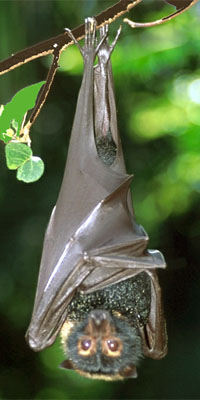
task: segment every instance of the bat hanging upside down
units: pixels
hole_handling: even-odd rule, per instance
[[[165,268],[165,262],[161,253],[155,250],[147,250],[148,237],[143,228],[136,224],[129,189],[133,177],[126,173],[122,149],[118,132],[110,57],[120,33],[120,28],[112,45],[108,44],[108,27],[101,28],[99,42],[96,46],[96,22],[94,18],[87,18],[85,25],[85,46],[81,48],[70,31],[66,31],[79,47],[84,60],[84,72],[75,115],[64,176],[56,205],[52,213],[45,237],[36,295],[32,318],[26,337],[31,349],[39,351],[53,344],[59,332],[67,359],[60,365],[64,368],[72,369],[87,377],[98,379],[113,380],[133,377],[137,377],[136,367],[143,356],[159,359],[167,354],[167,335],[161,300],[161,292],[156,272],[156,268]],[[94,66],[95,56],[99,62]]]

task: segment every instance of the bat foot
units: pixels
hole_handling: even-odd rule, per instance
[[[96,19],[93,17],[89,17],[85,19],[85,40],[84,47],[82,48],[70,29],[66,28],[65,27],[65,32],[67,33],[70,38],[78,48],[84,59],[85,57],[86,59],[86,55],[92,51],[94,52],[96,39]],[[96,48],[94,56],[96,55],[97,48]]]
[[[100,40],[95,49],[95,46],[97,41],[96,36],[96,27],[97,23],[95,18],[93,17],[89,17],[85,19],[85,43],[83,49],[80,45],[78,41],[75,37],[72,32],[69,28],[65,28],[65,31],[70,38],[78,48],[84,59],[85,57],[86,59],[86,54],[91,52],[92,50],[94,53],[94,58],[98,53],[99,57],[104,53],[107,52],[107,61],[108,61],[114,49],[120,34],[122,27],[120,26],[118,30],[115,38],[112,44],[112,45],[109,46],[107,41],[108,37],[108,24],[107,24],[100,28]]]
[[[115,47],[118,40],[119,36],[121,32],[122,27],[120,26],[114,39],[111,45],[108,44],[108,24],[100,28],[100,41],[96,49],[96,55],[98,52],[98,56],[100,63],[105,64],[108,62]]]
[[[85,19],[85,43],[84,48],[86,51],[92,49],[94,49],[95,44],[96,30],[96,19],[93,17],[89,17]]]

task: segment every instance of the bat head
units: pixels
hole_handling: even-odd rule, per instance
[[[114,316],[103,310],[97,309],[90,312],[83,321],[74,323],[70,322],[65,323],[61,332],[62,343],[65,351],[69,359],[64,361],[60,366],[63,368],[76,370],[80,374],[90,378],[109,380],[115,380],[133,377],[137,377],[136,367],[142,356],[142,349],[141,338],[137,330],[133,327],[124,319],[119,316]]]

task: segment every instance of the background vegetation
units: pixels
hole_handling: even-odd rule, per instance
[[[168,268],[160,274],[169,334],[169,355],[161,361],[144,360],[139,371],[139,379],[118,383],[106,383],[79,378],[75,373],[61,370],[56,366],[64,359],[58,342],[52,347],[40,353],[33,353],[26,344],[24,337],[31,316],[44,234],[51,210],[56,201],[62,178],[77,96],[81,81],[83,63],[78,51],[73,45],[64,54],[51,91],[46,104],[32,130],[32,145],[34,152],[44,160],[46,165],[45,173],[41,180],[30,185],[16,180],[15,173],[6,169],[3,143],[0,148],[0,204],[1,208],[0,225],[1,244],[0,253],[0,323],[1,329],[0,398],[5,399],[167,399],[200,399],[199,375],[200,355],[199,337],[200,279],[199,271],[200,207],[200,49],[200,3],[186,13],[162,26],[134,31],[124,24],[120,40],[112,56],[119,124],[128,172],[135,175],[132,187],[136,218],[146,229],[150,237],[150,248],[159,248],[166,257]],[[70,1],[17,1],[0,1],[0,59],[6,58],[17,51],[62,32],[65,27],[73,28],[83,22],[84,18],[96,14],[115,2],[94,0]],[[0,77],[0,104],[5,104],[20,88],[45,79],[51,56],[36,60]],[[129,14],[136,20],[147,21],[159,18],[174,9],[157,0],[147,0]],[[119,20],[110,27],[113,37],[119,24]]]

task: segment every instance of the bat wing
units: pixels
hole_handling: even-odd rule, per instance
[[[151,307],[149,316],[147,324],[144,326],[139,326],[140,333],[143,340],[143,352],[145,356],[155,359],[160,359],[164,357],[167,353],[168,349],[167,344],[168,346],[166,323],[164,316],[162,304],[161,291],[156,271],[149,270],[147,272],[151,279]]]
[[[139,227],[135,228],[135,223],[127,205],[127,196],[129,187],[132,177],[128,177],[120,186],[96,206],[66,244],[54,268],[52,273],[47,281],[43,291],[35,304],[32,320],[27,335],[30,346],[35,350],[40,350],[53,343],[67,316],[67,306],[74,294],[75,290],[79,287],[86,292],[93,291],[135,275],[145,269],[151,268],[151,269],[165,266],[163,259],[159,252],[146,252],[148,238],[143,230]],[[55,213],[53,213],[52,219],[47,235],[49,242]]]
[[[80,242],[75,239],[76,233],[82,230],[87,219],[87,226],[91,227],[93,220],[91,216],[100,202],[112,193],[128,178],[125,169],[120,140],[117,133],[115,139],[117,150],[116,159],[111,167],[106,166],[101,160],[98,155],[95,142],[93,97],[94,93],[94,49],[92,48],[85,59],[83,79],[78,98],[64,175],[58,199],[51,216],[45,237],[32,319],[27,334],[27,340],[33,349],[38,350],[49,345],[54,341],[62,321],[65,319],[67,305],[76,289],[91,271],[93,267],[84,261],[84,254],[86,250]],[[114,98],[110,74],[109,77],[109,95],[112,102]],[[112,129],[116,130],[116,114],[112,118]],[[89,227],[88,231],[85,237],[89,237]],[[94,226],[95,232],[100,229]]]

